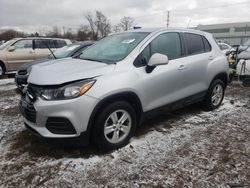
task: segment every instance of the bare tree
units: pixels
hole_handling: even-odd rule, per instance
[[[115,33],[117,33],[121,31],[120,25],[118,24],[117,24],[112,27],[112,31]]]
[[[97,31],[93,15],[89,12],[85,15],[85,18],[88,22],[92,35],[92,39],[95,39],[93,40],[97,39],[96,34]]]
[[[132,28],[132,27],[134,23],[134,18],[130,17],[128,17],[124,16],[120,21],[119,25],[121,29],[121,30],[126,31]]]
[[[111,31],[111,26],[110,22],[106,16],[100,11],[96,11],[95,14],[95,16],[89,12],[85,15],[85,18],[87,21],[92,34],[92,38],[93,40],[97,40],[98,38],[102,38],[108,35]]]
[[[92,33],[91,33],[88,25],[84,25],[80,27],[77,32],[76,37],[77,37],[76,39],[80,41],[89,40],[91,39]]]
[[[100,11],[96,11],[95,26],[96,24],[97,32],[97,36],[101,38],[106,37],[111,31],[111,26],[110,22],[104,14]]]

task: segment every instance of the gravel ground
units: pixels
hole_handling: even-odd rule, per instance
[[[92,147],[86,148],[71,148],[42,142],[25,129],[18,108],[19,97],[15,90],[13,79],[5,79],[0,81],[0,187],[126,187],[230,187],[250,187],[250,88],[241,88],[235,83],[229,86],[222,107],[212,112],[205,112],[197,104],[171,113],[162,112],[157,116],[145,122],[143,127],[137,130],[136,135],[126,147],[106,154],[101,153]]]

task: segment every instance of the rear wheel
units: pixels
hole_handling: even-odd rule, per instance
[[[219,107],[221,104],[223,100],[224,96],[225,88],[225,84],[222,80],[218,79],[216,80],[214,80],[210,86],[210,87],[206,96],[206,98],[204,102],[205,109],[211,111]]]
[[[124,101],[119,101],[111,104],[102,109],[101,111],[96,118],[96,120],[94,124],[93,134],[93,138],[92,138],[94,142],[99,148],[100,149],[105,151],[114,149],[119,148],[125,145],[129,142],[129,140],[133,134],[136,126],[136,117],[135,112],[132,106],[128,103]]]

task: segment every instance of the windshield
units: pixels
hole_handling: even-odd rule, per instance
[[[250,40],[249,40],[245,42],[244,45],[245,46],[250,46]]]
[[[13,42],[15,40],[10,40],[4,43],[5,44],[0,45],[0,50],[3,50]]]
[[[55,51],[54,54],[57,59],[65,58],[70,56],[71,52],[75,50],[77,48],[81,46],[76,44],[74,45],[75,44],[71,45],[65,46]],[[52,53],[51,55],[50,53],[49,58],[53,58]]]
[[[132,32],[128,33],[125,33],[115,34],[107,37],[98,42],[83,52],[80,58],[83,59],[102,62],[106,63],[111,62],[116,62],[121,60],[125,58],[149,33],[141,32]]]

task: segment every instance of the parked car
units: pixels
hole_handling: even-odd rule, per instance
[[[71,44],[71,41],[67,39],[49,38],[16,38],[9,41],[8,41],[0,46],[0,76],[4,75],[7,72],[12,71],[16,71],[22,64],[30,62],[36,60],[34,59],[38,59],[46,57],[51,53],[49,49],[48,51],[48,46],[53,50],[60,48],[66,45]]]
[[[223,52],[225,54],[230,51],[236,50],[233,48],[233,47],[226,43],[218,42],[220,43],[218,43],[220,48]]]
[[[28,81],[28,85],[20,103],[20,107],[26,127],[36,134],[44,138],[67,139],[80,138],[82,144],[88,144],[91,139],[100,149],[109,150],[121,147],[128,143],[137,126],[141,125],[144,119],[148,114],[163,108],[169,110],[173,110],[197,102],[202,102],[208,110],[216,109],[221,105],[228,78],[228,65],[227,60],[211,34],[195,30],[177,29],[139,29],[131,31],[110,35],[90,47],[83,52],[79,59],[65,59],[57,60],[53,63],[49,62],[33,66]]]
[[[45,58],[34,61],[30,63],[28,63],[21,65],[17,72],[15,76],[15,81],[18,88],[23,89],[23,88],[27,83],[28,76],[32,66],[37,64],[46,62],[55,59],[53,58],[60,59],[70,57],[77,57],[84,50],[91,45],[95,43],[91,41],[86,41],[84,42],[79,42],[71,44],[68,45],[56,50],[53,54],[54,54],[54,56],[51,54],[49,55]]]

